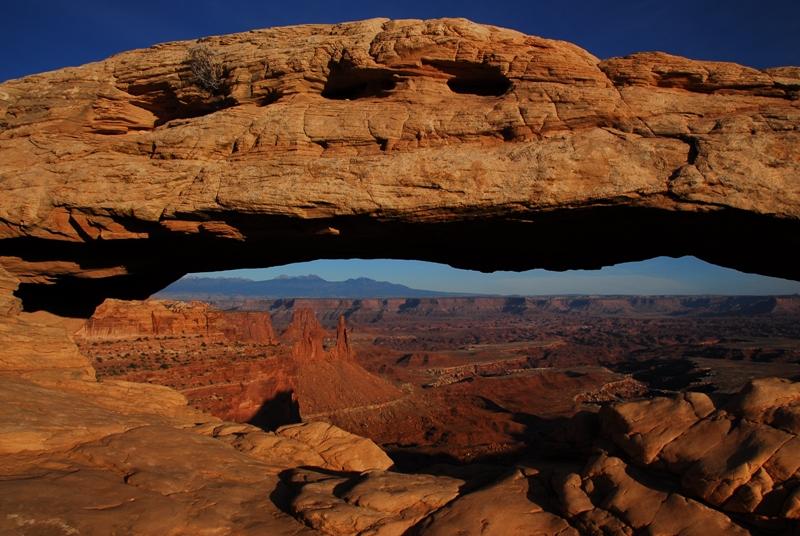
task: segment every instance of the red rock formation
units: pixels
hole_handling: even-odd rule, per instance
[[[329,349],[325,349],[329,342],[329,337],[327,332],[318,321],[315,311],[309,307],[298,307],[293,310],[291,322],[281,336],[281,340],[286,344],[291,345],[293,358],[299,362],[323,360],[350,360],[354,358],[352,349],[350,345],[347,330],[344,314],[339,316],[336,329],[335,344]]]
[[[325,359],[327,355],[323,347],[326,332],[319,323],[313,310],[309,308],[299,308],[294,310],[291,323],[281,336],[282,340],[291,345],[293,358],[298,362],[313,361]]]
[[[172,380],[169,374],[165,374],[157,381],[174,385],[186,396],[191,405],[222,419],[237,422],[248,422],[266,429],[272,430],[281,425],[300,422],[301,418],[298,402],[295,394],[296,382],[290,367],[274,356],[267,358],[266,356],[258,361],[244,364],[229,364],[212,360],[199,363],[191,368],[200,377],[205,378],[205,385],[188,388]]]
[[[291,398],[287,404],[271,404],[267,409],[263,405],[293,391],[292,375],[284,363],[278,360],[273,346],[277,344],[269,314],[265,312],[218,311],[201,302],[174,302],[159,300],[132,302],[106,300],[75,336],[84,351],[101,359],[95,363],[102,376],[121,376],[130,380],[158,383],[176,388],[186,395],[192,405],[221,418],[242,422],[254,419],[268,427],[299,421],[296,404],[292,412]],[[269,408],[274,413],[266,417]]]
[[[97,310],[76,335],[79,339],[102,340],[121,340],[145,337],[201,337],[209,341],[242,342],[264,344],[272,344],[276,342],[269,314],[265,312],[224,312],[212,310],[207,303],[199,302],[174,302],[158,300],[148,300],[140,302],[126,302],[115,300],[106,300]]]
[[[269,313],[263,312],[215,311],[202,302],[185,303],[156,300],[133,302],[107,300],[79,331],[76,337],[83,350],[94,357],[100,375],[167,385],[181,391],[193,406],[228,420],[253,423],[272,429],[279,425],[298,422],[306,414],[336,423],[340,411],[371,407],[399,398],[403,395],[388,382],[366,371],[356,362],[350,345],[344,317],[339,320],[335,337],[322,327],[312,309],[301,307],[295,310],[291,321],[278,340],[273,336]]]
[[[402,393],[387,381],[367,371],[355,361],[349,342],[344,315],[340,316],[337,325],[336,340],[329,350],[325,351],[325,343],[330,340],[328,333],[318,322],[315,312],[309,308],[301,307],[294,310],[291,322],[281,337],[284,344],[291,345],[292,365],[295,376],[296,393],[302,415],[338,423],[338,412],[349,412],[357,409],[383,404],[401,397]]]
[[[345,315],[340,315],[337,323],[336,338],[336,342],[335,346],[330,353],[332,358],[338,360],[350,360],[354,359],[353,352],[350,345],[346,324]]]
[[[226,340],[264,344],[275,344],[277,340],[274,334],[269,314],[246,311],[223,312],[217,311],[209,311],[209,330],[213,332],[220,331]]]

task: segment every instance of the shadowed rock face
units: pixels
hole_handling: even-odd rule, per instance
[[[169,43],[117,55],[105,61],[0,83],[0,263],[19,279],[23,307],[86,316],[103,297],[145,297],[186,272],[272,265],[315,258],[382,257],[426,259],[474,269],[587,268],[663,255],[694,255],[718,264],[789,278],[800,278],[796,264],[785,263],[785,251],[797,249],[800,211],[800,69],[787,67],[761,71],[729,63],[694,61],[655,52],[602,61],[574,45],[456,19],[394,21],[376,19],[353,23],[275,28],[201,40],[219,69],[213,92],[196,82],[189,59],[194,42]]]

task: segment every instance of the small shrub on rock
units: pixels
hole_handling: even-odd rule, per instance
[[[192,74],[192,82],[197,86],[215,95],[225,94],[226,88],[225,76],[226,74],[224,65],[208,47],[204,45],[197,45],[189,49],[187,61]]]

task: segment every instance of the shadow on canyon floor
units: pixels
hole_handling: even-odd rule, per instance
[[[302,422],[299,406],[299,404],[292,389],[277,392],[273,398],[265,400],[261,405],[259,409],[248,422],[248,423],[258,427],[266,431],[273,431],[281,426],[289,424],[294,424]]]
[[[519,446],[477,455],[466,461],[445,452],[437,452],[428,447],[418,447],[414,445],[382,445],[395,463],[393,470],[401,473],[456,477],[465,481],[460,493],[473,490],[488,484],[502,477],[515,467],[536,465],[543,462],[549,464],[571,464],[581,469],[591,455],[602,449],[612,453],[617,450],[614,445],[601,439],[599,419],[597,413],[583,411],[571,416],[546,417],[525,413],[501,410],[512,415],[512,420],[525,426],[523,431],[513,435]]]

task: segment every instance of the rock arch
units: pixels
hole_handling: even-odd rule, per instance
[[[187,58],[193,42],[176,42],[120,54],[102,62],[0,83],[0,264],[18,279],[23,307],[85,317],[104,297],[143,298],[186,272],[279,264],[316,258],[381,257],[426,259],[472,269],[587,268],[663,255],[690,255],[742,270],[798,279],[800,270],[786,255],[800,246],[800,71],[796,68],[758,70],[728,63],[694,61],[655,52],[602,61],[574,45],[456,19],[402,21],[372,20],[333,26],[298,26],[203,39],[203,44],[224,67],[225,107],[192,84]],[[153,104],[169,100],[170,117],[156,112]]]

